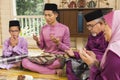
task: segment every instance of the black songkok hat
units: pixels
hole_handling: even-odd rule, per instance
[[[17,26],[20,27],[20,24],[18,20],[13,20],[9,21],[9,27],[13,26]]]
[[[103,16],[102,10],[95,10],[95,11],[85,14],[84,16],[87,22],[94,20]]]
[[[46,3],[44,9],[45,10],[47,10],[58,11],[57,6],[56,4],[52,3]]]

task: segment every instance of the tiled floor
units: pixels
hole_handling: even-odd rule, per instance
[[[0,70],[0,80],[17,80],[17,77],[18,75],[30,75],[33,76],[34,78],[39,78],[39,79],[35,79],[35,80],[67,80],[66,76],[63,77],[59,77],[57,75],[43,75],[43,74],[35,73],[35,72],[27,71],[27,70],[21,70],[17,68],[16,69],[4,70],[2,69]],[[42,53],[42,51],[38,49],[29,49],[29,56],[36,56],[36,55],[40,55]],[[2,49],[0,48],[0,56],[2,52]],[[4,78],[4,79],[1,79]],[[41,79],[40,79],[41,78]]]

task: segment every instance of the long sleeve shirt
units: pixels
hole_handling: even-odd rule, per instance
[[[5,57],[9,57],[15,55],[17,55],[28,54],[28,45],[27,41],[23,38],[22,37],[18,37],[18,43],[15,47],[11,47],[10,44],[10,40],[9,42],[10,38],[9,38],[6,40],[5,41],[3,45],[3,56]]]
[[[69,49],[70,47],[70,35],[69,28],[66,26],[60,23],[55,23],[57,24],[53,26],[47,25],[46,25],[43,27],[42,28],[40,34],[40,44],[38,45],[40,49],[42,49],[46,52],[60,54],[64,54],[64,51]],[[60,42],[60,43],[61,44],[57,45],[50,39],[50,35],[54,35],[54,37],[59,38]]]
[[[96,58],[100,61],[101,61],[103,55],[108,45],[108,41],[105,40],[104,34],[105,33],[101,32],[96,36],[92,36],[91,34],[88,38],[88,41],[86,47],[86,49],[92,51],[96,54]]]
[[[87,46],[86,44],[86,49],[89,50],[93,51],[95,53],[98,60],[101,61],[103,54],[105,51],[108,45],[108,43],[105,39],[104,34],[103,36],[103,32],[101,32],[96,36],[95,37],[91,35],[88,37]],[[70,61],[68,62],[67,63],[68,68],[67,66],[67,72],[68,80],[79,80],[78,76],[77,78],[76,76],[72,71],[72,66],[75,66],[73,65],[72,65]],[[80,59],[80,57],[78,53],[76,52],[74,52],[75,57],[76,59]],[[92,71],[90,73],[90,79],[92,75],[93,76],[94,76]],[[93,66],[92,70],[95,68]]]
[[[104,69],[102,69],[102,70],[96,67],[97,66],[92,66],[91,72],[92,72],[94,76],[92,76],[92,80],[120,80],[120,68],[119,70],[120,64],[120,57],[110,50],[107,52],[106,60],[104,65]]]

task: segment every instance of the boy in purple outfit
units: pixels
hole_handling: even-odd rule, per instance
[[[21,61],[20,58],[23,58],[21,57],[25,57],[25,54],[27,57],[28,51],[28,46],[27,42],[24,38],[19,36],[20,31],[21,29],[20,28],[20,24],[18,20],[12,20],[10,21],[9,22],[9,32],[11,36],[11,37],[4,41],[3,48],[3,53],[2,57],[3,61],[1,59],[1,62],[5,62],[4,63],[1,63],[0,66],[1,68],[5,68],[8,69],[12,67],[15,67],[20,66],[20,62],[19,61]],[[16,56],[19,57],[19,58],[20,59],[16,58]],[[4,64],[6,62],[8,64]],[[6,59],[6,61],[3,60]],[[18,62],[16,61],[18,60]]]

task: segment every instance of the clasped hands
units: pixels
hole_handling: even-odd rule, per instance
[[[10,37],[10,45],[11,47],[15,47],[18,43],[18,37],[17,36],[14,36]]]
[[[90,67],[93,65],[97,66],[98,67],[99,66],[99,62],[96,58],[96,56],[94,52],[93,51],[89,51],[89,50],[84,49],[80,51],[79,52],[80,56],[83,61]]]

